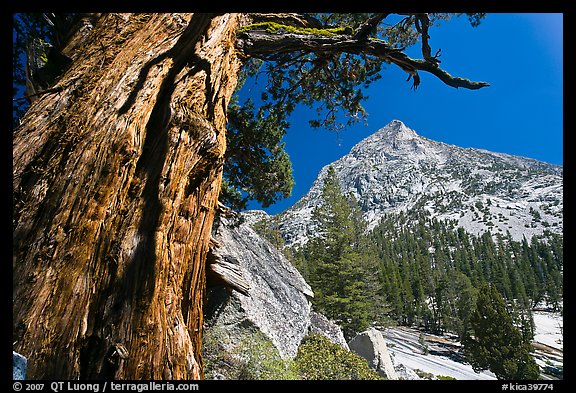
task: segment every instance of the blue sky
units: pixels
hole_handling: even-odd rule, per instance
[[[296,203],[309,189],[321,168],[348,153],[354,145],[394,119],[398,119],[424,137],[463,147],[472,147],[527,157],[559,165],[563,165],[563,14],[510,14],[498,13],[488,15],[477,28],[471,27],[466,17],[456,18],[430,30],[432,53],[441,48],[441,67],[453,75],[490,83],[489,87],[474,91],[450,88],[428,73],[421,73],[421,84],[416,91],[410,89],[412,81],[406,82],[407,74],[390,64],[382,72],[382,78],[369,88],[364,106],[368,112],[367,126],[362,123],[345,129],[337,135],[332,132],[310,128],[307,121],[313,117],[303,109],[293,112],[285,138],[286,150],[291,157],[296,184],[291,197],[280,201],[265,210],[271,214],[279,213]],[[259,89],[247,83],[243,95],[259,95]],[[420,57],[419,46],[407,50],[411,57]],[[255,201],[248,208],[261,209]]]

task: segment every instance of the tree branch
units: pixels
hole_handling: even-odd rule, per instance
[[[438,65],[441,61],[437,59],[438,52],[436,56],[431,56],[431,48],[428,42],[430,37],[428,32],[430,21],[428,14],[425,13],[415,14],[415,25],[417,32],[421,33],[422,39],[422,52],[424,59],[434,65]]]
[[[264,22],[271,22],[298,27],[305,28],[322,28],[323,26],[322,22],[312,17],[303,14],[293,13],[251,13],[250,16],[253,23]]]
[[[354,39],[361,41],[367,39],[372,32],[376,31],[377,27],[390,13],[378,13],[373,17],[366,22],[366,23],[359,27],[354,36]]]
[[[321,35],[286,33],[271,33],[259,30],[247,30],[238,34],[237,41],[237,47],[247,55],[257,58],[265,58],[271,54],[298,51],[308,51],[318,53],[334,52],[371,55],[398,66],[414,78],[413,87],[416,88],[420,82],[418,71],[424,71],[432,74],[449,86],[457,88],[478,89],[490,85],[485,82],[475,82],[464,78],[454,77],[438,67],[437,63],[419,59],[413,59],[408,56],[400,49],[394,48],[384,41],[378,39],[358,40],[355,36],[343,34]]]

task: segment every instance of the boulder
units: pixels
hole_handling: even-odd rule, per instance
[[[397,374],[399,379],[404,380],[420,380],[423,378],[420,378],[416,372],[402,364],[398,364],[395,368]]]
[[[18,353],[13,351],[13,380],[26,380],[27,358]]]
[[[378,329],[371,328],[364,332],[360,333],[349,342],[348,345],[351,351],[366,359],[371,367],[377,371],[381,375],[391,380],[397,380],[398,377],[393,365],[385,340],[382,334]]]
[[[308,331],[310,320],[312,290],[294,266],[271,244],[256,233],[247,223],[237,224],[231,219],[221,217],[213,232],[214,242],[217,246],[217,264],[226,264],[226,271],[234,271],[234,281],[243,283],[239,289],[237,285],[228,286],[227,290],[222,287],[214,287],[209,290],[206,305],[206,329],[214,328],[227,333],[226,341],[231,343],[239,342],[246,331],[259,331],[269,338],[284,359],[295,357],[300,343]],[[215,270],[212,266],[208,269]]]
[[[322,335],[329,339],[331,342],[341,346],[349,351],[349,347],[345,339],[342,331],[340,327],[334,322],[330,320],[322,314],[312,311],[310,314],[310,319],[311,323],[309,329],[311,333],[317,333]]]

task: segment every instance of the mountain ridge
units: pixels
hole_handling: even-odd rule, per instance
[[[354,196],[373,232],[367,238],[378,250],[368,258],[378,258],[383,279],[379,283],[390,307],[389,316],[407,325],[399,329],[386,329],[388,339],[394,344],[392,350],[399,361],[396,371],[404,370],[402,378],[419,378],[411,367],[437,375],[447,375],[458,379],[495,378],[492,374],[478,374],[467,364],[453,359],[452,348],[461,346],[454,333],[460,329],[451,316],[457,312],[452,308],[466,290],[466,281],[471,289],[475,280],[491,280],[510,299],[524,299],[539,304],[543,301],[555,309],[561,309],[562,278],[561,239],[553,235],[543,241],[529,238],[550,231],[562,234],[563,222],[563,167],[532,159],[480,149],[459,147],[420,136],[397,119],[378,130],[353,147],[350,152],[322,169],[307,194],[285,212],[271,216],[259,209],[242,213],[243,223],[270,244],[265,249],[301,246],[318,233],[312,218],[314,209],[323,203],[323,183],[330,167],[334,168],[344,193]],[[535,341],[536,355],[543,372],[552,375],[562,374],[562,342],[557,340],[562,328],[554,325],[553,344],[561,348],[557,352],[541,351],[542,327],[558,322],[555,316],[545,323],[539,322],[538,337]],[[268,255],[259,251],[257,236],[242,234],[236,239],[222,242],[230,244],[241,243],[258,265],[269,266]],[[298,269],[304,266],[314,266],[308,256],[311,249],[284,250],[290,262]],[[428,218],[450,221],[475,236],[485,232],[505,236],[492,244],[487,237],[470,237]],[[317,282],[319,277],[340,277],[339,273],[323,274],[313,279],[316,300],[327,289]],[[433,334],[451,333],[422,345],[422,328]],[[511,258],[488,257],[496,247]],[[451,343],[445,348],[433,346],[438,342]],[[540,255],[541,248],[548,242],[552,246]],[[311,275],[314,270],[306,267],[300,273]],[[331,260],[350,260],[330,255]],[[287,319],[278,318],[283,329]],[[522,244],[509,241],[527,239]],[[470,308],[466,302],[461,309]]]
[[[311,220],[312,212],[320,203],[323,180],[330,166],[334,167],[344,192],[353,196],[358,201],[370,230],[386,215],[418,208],[427,210],[431,216],[444,220],[454,220],[472,234],[479,234],[485,231],[504,234],[509,230],[515,240],[540,234],[547,230],[561,234],[563,225],[563,167],[524,157],[475,148],[465,148],[433,140],[419,135],[399,120],[393,120],[352,147],[349,153],[322,168],[308,192],[289,209],[276,215],[279,220],[279,228],[288,246],[304,244],[310,236],[314,236],[314,228]]]

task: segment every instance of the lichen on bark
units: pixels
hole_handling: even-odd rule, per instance
[[[265,31],[269,33],[275,33],[280,32],[318,36],[351,35],[353,32],[352,28],[348,27],[319,28],[315,27],[300,27],[278,23],[271,21],[259,22],[247,25],[239,29],[239,33],[255,30]]]

